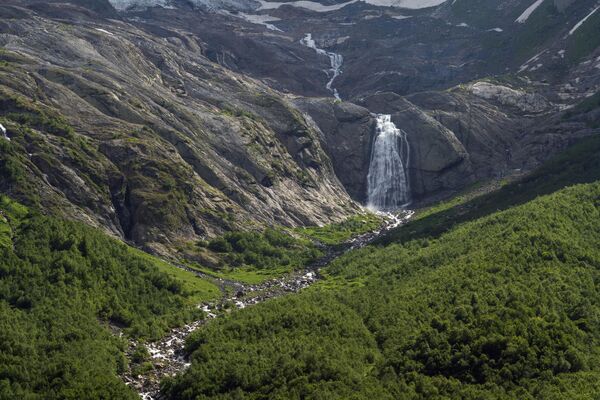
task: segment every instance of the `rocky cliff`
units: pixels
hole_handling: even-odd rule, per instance
[[[24,5],[17,1],[0,4],[0,59],[0,120],[7,129],[10,141],[2,155],[2,190],[51,212],[58,212],[103,228],[127,240],[156,251],[163,251],[229,229],[247,229],[262,223],[287,225],[320,224],[338,220],[358,210],[335,175],[329,158],[323,149],[318,133],[295,106],[281,95],[261,83],[234,73],[207,59],[197,38],[185,32],[164,30],[159,33],[147,31],[118,19],[103,19],[101,15],[78,4],[57,3]]]

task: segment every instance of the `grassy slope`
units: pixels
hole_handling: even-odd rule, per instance
[[[492,195],[465,218],[454,219],[455,226],[445,232],[424,230],[416,240],[407,235],[398,243],[351,252],[334,263],[328,271],[336,291],[317,287],[302,294],[272,301],[234,314],[215,323],[193,337],[188,344],[195,360],[189,372],[165,384],[165,392],[174,398],[264,399],[268,398],[443,399],[591,399],[600,389],[600,319],[600,293],[597,289],[600,274],[600,182],[576,186],[530,201],[534,196],[556,190],[574,181],[593,180],[597,171],[597,137],[573,149],[522,183],[505,187],[501,195]],[[498,201],[507,211],[499,211],[491,205]],[[361,286],[347,284],[361,279]]]
[[[115,336],[104,326],[108,322],[119,326],[134,337],[157,338],[169,328],[197,315],[195,308],[190,306],[193,301],[210,298],[218,294],[218,289],[188,273],[183,273],[149,256],[140,253],[96,230],[74,223],[39,215],[5,197],[0,197],[0,398],[62,399],[137,398],[116,374],[123,370],[126,362],[122,352],[125,342]]]
[[[190,261],[186,264],[191,268],[212,276],[252,284],[260,283],[297,269],[302,269],[320,257],[322,253],[311,240],[293,235],[283,229],[273,229],[269,228],[259,232],[254,231],[246,232],[231,232],[207,242],[203,241],[185,248],[189,259],[195,259],[195,263]]]
[[[567,44],[567,51],[566,58],[573,64],[575,64],[583,58],[594,51],[600,44],[600,35],[598,35],[600,28],[600,14],[597,10],[593,15],[586,20],[573,34],[568,37]]]
[[[157,268],[161,272],[166,274],[172,278],[181,282],[183,292],[186,293],[188,303],[192,305],[196,305],[202,302],[212,300],[219,297],[221,293],[218,287],[206,280],[200,278],[194,273],[176,267],[162,260],[156,258],[136,249],[131,249],[132,253],[146,260]]]

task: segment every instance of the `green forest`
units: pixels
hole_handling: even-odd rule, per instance
[[[0,197],[0,399],[133,399],[138,397],[118,376],[126,367],[127,361],[123,353],[126,343],[115,331],[140,339],[154,339],[163,335],[169,327],[178,326],[188,320],[202,317],[194,306],[199,299],[207,300],[220,294],[217,287],[171,266],[167,270],[165,263],[131,248],[99,231],[78,224],[41,215],[5,197]]]
[[[490,194],[462,203],[452,202],[418,214],[415,220],[401,227],[375,245],[345,254],[323,270],[324,280],[300,294],[273,300],[222,318],[193,334],[186,344],[193,364],[185,374],[163,381],[163,392],[171,399],[563,399],[597,399],[600,392],[600,294],[597,287],[600,280],[600,139],[591,136],[554,158],[533,173]]]
[[[597,289],[600,278],[600,182],[574,186],[504,211],[462,224],[437,238],[424,238],[351,252],[327,267],[330,282],[312,288],[299,295],[282,298],[230,315],[193,334],[187,345],[194,361],[188,373],[163,383],[163,389],[173,399],[213,398],[218,399],[452,399],[592,399],[600,390],[600,320],[600,294]]]

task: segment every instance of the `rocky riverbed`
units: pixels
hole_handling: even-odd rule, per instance
[[[136,390],[144,400],[155,400],[160,399],[159,386],[160,380],[167,376],[172,376],[185,370],[190,364],[184,351],[185,340],[194,331],[211,320],[227,313],[234,309],[242,309],[282,295],[298,292],[314,283],[320,279],[319,270],[348,251],[366,246],[374,240],[392,229],[408,221],[413,216],[413,211],[407,210],[397,213],[388,213],[382,214],[384,222],[379,229],[357,236],[338,246],[331,246],[324,248],[325,255],[308,267],[265,282],[260,284],[251,285],[222,279],[214,279],[225,295],[217,302],[199,304],[198,307],[204,311],[204,318],[174,329],[162,339],[145,345],[149,353],[152,366],[151,370],[142,374],[135,374],[131,369],[122,376],[125,382]],[[130,359],[140,344],[130,339],[127,355]],[[180,266],[205,278],[205,274]]]

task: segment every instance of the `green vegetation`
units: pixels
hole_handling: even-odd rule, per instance
[[[331,224],[320,227],[297,228],[296,232],[327,245],[335,245],[340,244],[350,239],[355,236],[375,230],[382,224],[382,219],[376,215],[371,213],[353,216],[338,224]]]
[[[232,117],[242,118],[243,117],[256,121],[261,121],[261,118],[249,111],[239,108],[226,104],[222,104],[220,112],[224,115]]]
[[[8,119],[23,125],[50,133],[54,135],[61,136],[71,139],[75,136],[74,130],[62,116],[47,110],[43,110],[31,102],[24,98],[20,97],[12,96],[2,91],[0,102],[0,110],[3,110],[4,117]]]
[[[427,399],[461,398],[466,399],[566,399],[574,392],[580,398],[588,398],[598,390],[600,351],[600,293],[597,288],[600,272],[600,183],[572,187],[523,205],[457,226],[439,238],[420,239],[381,248],[371,247],[345,255],[331,266],[329,273],[344,283],[363,276],[366,285],[333,291],[315,288],[297,296],[283,298],[235,313],[195,334],[188,344],[194,361],[188,373],[164,383],[164,390],[171,398],[270,399],[328,398]]]
[[[600,108],[600,92],[597,93],[585,99],[578,104],[574,107],[566,111],[563,115],[563,120],[567,120],[573,118]],[[590,128],[596,128],[600,127],[600,121],[599,121],[593,117],[586,121]]]
[[[540,47],[560,29],[564,24],[564,17],[557,9],[553,2],[543,2],[529,17],[526,23],[519,27],[520,28],[514,45],[517,57],[524,61],[534,55],[536,50]]]
[[[258,283],[283,273],[302,268],[317,260],[323,254],[311,241],[294,237],[284,231],[273,229],[267,229],[262,232],[232,232],[216,238],[207,243],[200,243],[200,246],[205,246],[218,261],[216,267],[213,271],[205,269],[202,271],[218,276],[250,283]]]
[[[172,399],[516,399],[594,399],[600,389],[600,290],[600,139],[595,137],[584,140],[524,180],[504,186],[500,191],[428,215],[395,233],[385,246],[371,246],[345,254],[325,269],[326,281],[297,295],[285,297],[233,313],[195,333],[186,344],[194,362],[185,374],[163,381],[163,392]],[[449,225],[438,230],[432,220]]]
[[[146,253],[132,248],[131,251],[155,266],[161,272],[180,282],[182,286],[182,290],[186,295],[188,303],[192,305],[196,305],[200,303],[218,298],[221,294],[219,288],[213,284],[203,279],[201,279],[195,274],[191,272],[174,266],[166,262],[151,256]]]
[[[375,340],[363,324],[359,316],[349,307],[342,304],[331,295],[309,293],[299,296],[292,296],[253,307],[250,312],[236,313],[235,317],[209,324],[206,328],[195,332],[187,349],[193,352],[193,364],[188,374],[173,381],[164,382],[165,391],[169,393],[171,398],[185,399],[208,398],[235,399],[274,399],[317,398],[326,399],[341,398],[350,399],[369,394],[375,399],[381,399],[381,390],[369,391],[366,387],[372,387],[376,381],[369,373],[378,356]]]
[[[337,245],[357,235],[377,229],[382,223],[381,218],[373,214],[364,214],[351,217],[340,223],[317,227],[299,228],[288,231],[284,229],[267,229],[261,232],[231,232],[207,242],[202,241],[191,248],[185,248],[181,250],[191,255],[190,259],[197,258],[203,266],[188,262],[188,266],[201,272],[217,277],[252,284],[257,284],[276,277],[282,274],[306,267],[322,256],[323,252],[312,242],[317,241],[327,245]]]
[[[62,165],[78,171],[78,176],[85,181],[86,185],[100,195],[108,199],[110,195],[107,188],[100,183],[104,180],[102,172],[112,167],[92,144],[91,140],[76,133],[63,117],[50,110],[42,110],[33,103],[21,97],[15,97],[2,93],[4,97],[0,102],[1,113],[0,122],[10,131],[11,141],[0,140],[0,189],[28,205],[39,206],[40,204],[60,214],[59,195],[41,192],[39,181],[44,174],[60,179]],[[34,163],[32,159],[33,154],[36,158]]]
[[[125,369],[126,363],[123,353],[125,343],[106,328],[110,324],[135,337],[157,338],[169,328],[199,316],[198,310],[190,304],[193,299],[207,299],[217,293],[216,288],[206,283],[192,283],[192,278],[147,255],[142,254],[96,230],[74,223],[39,215],[5,197],[0,197],[0,399],[97,399],[136,398],[134,392],[127,388],[117,375]]]
[[[8,192],[22,200],[25,199],[30,204],[37,204],[40,200],[36,192],[35,186],[31,177],[27,172],[27,161],[24,156],[18,143],[14,139],[10,142],[4,140],[0,140],[0,187],[4,192]],[[4,127],[5,120],[0,120]]]

